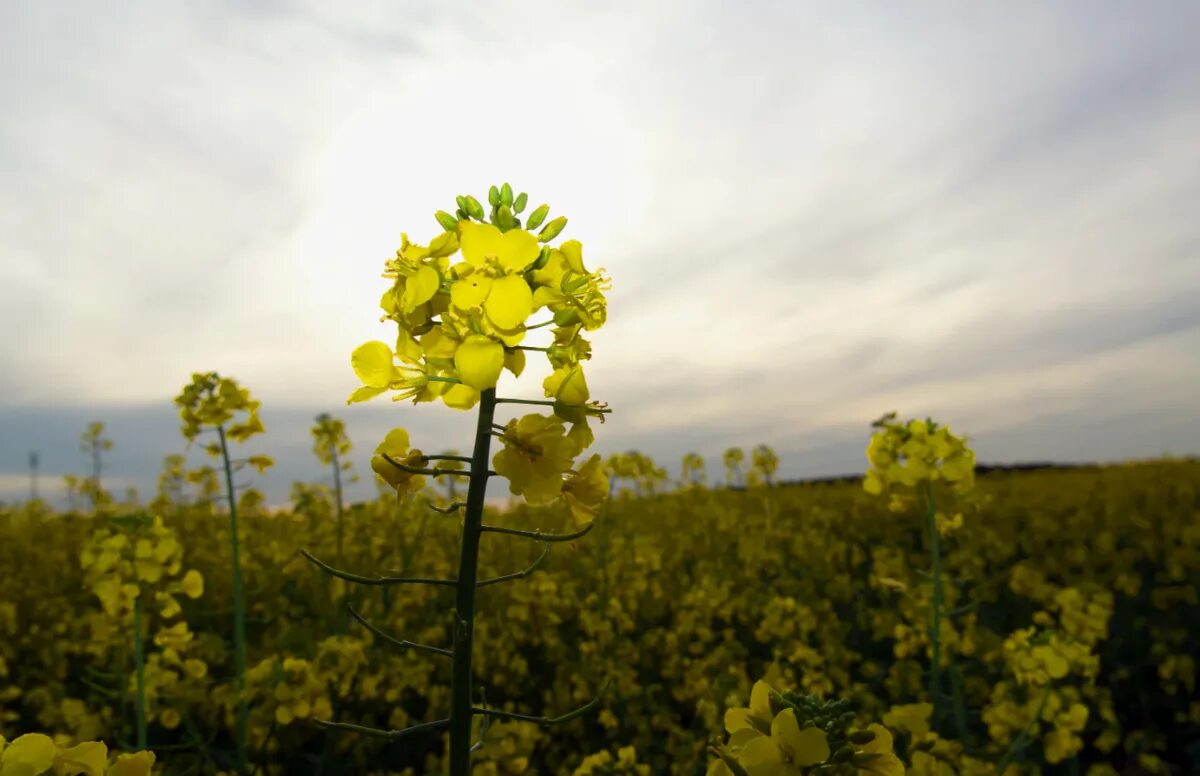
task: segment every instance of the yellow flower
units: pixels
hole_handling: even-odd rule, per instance
[[[156,758],[154,753],[150,751],[142,751],[132,754],[119,754],[115,763],[107,770],[107,776],[150,776]]]
[[[461,223],[460,241],[464,260],[477,269],[488,263],[494,263],[508,273],[520,273],[538,258],[541,250],[536,236],[522,229],[512,229],[504,233],[496,226],[467,221]]]
[[[424,481],[423,477],[396,467],[384,458],[385,454],[393,460],[415,467],[422,467],[424,463],[423,455],[420,450],[410,450],[408,432],[402,428],[395,428],[388,432],[384,439],[377,447],[371,461],[371,468],[379,477],[401,493],[419,491]]]
[[[771,722],[771,736],[757,735],[743,746],[736,754],[737,760],[750,776],[797,776],[804,773],[801,769],[825,762],[831,753],[826,734],[817,727],[800,728],[793,709],[789,708],[780,712]]]
[[[725,712],[724,721],[726,731],[731,734],[743,729],[750,728],[765,734],[769,732],[773,716],[770,704],[771,687],[764,681],[759,680],[753,685],[750,698],[750,704],[748,708],[730,708]]]
[[[480,391],[495,387],[504,365],[504,349],[502,344],[483,335],[471,335],[455,350],[454,361],[461,383]]]
[[[594,519],[608,494],[609,481],[602,465],[600,456],[594,454],[576,471],[570,475],[562,485],[562,493],[564,500],[575,519],[582,522]]]
[[[52,767],[57,751],[57,747],[49,736],[38,733],[30,733],[18,737],[6,746],[0,754],[0,772],[5,776],[37,776]]]
[[[578,366],[568,366],[557,369],[543,381],[545,396],[568,405],[582,405],[586,403],[590,396],[583,369]]]
[[[92,741],[81,743],[73,747],[57,750],[53,765],[56,776],[104,776],[107,766],[107,746],[101,742]],[[3,772],[7,776],[7,769]]]
[[[493,465],[497,473],[509,480],[511,493],[525,496],[527,503],[535,505],[548,504],[560,495],[563,488],[563,475],[571,466],[572,461],[578,450],[573,441],[566,436],[564,424],[559,418],[531,414],[508,422],[501,438],[504,446],[493,458]]]
[[[204,580],[199,571],[193,569],[186,572],[181,581],[181,592],[188,597],[192,599],[196,599],[202,596],[204,591]]]
[[[904,765],[895,754],[893,748],[894,744],[892,735],[887,728],[877,723],[871,723],[867,729],[874,734],[874,738],[866,744],[858,747],[852,760],[861,772],[878,776],[904,776],[905,770]]]

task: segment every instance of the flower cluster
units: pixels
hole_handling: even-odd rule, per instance
[[[592,408],[580,363],[590,357],[591,347],[581,332],[598,330],[606,320],[608,277],[585,268],[581,244],[573,239],[553,248],[548,244],[565,228],[566,218],[555,219],[535,234],[549,207],[536,208],[523,228],[518,214],[524,209],[525,194],[513,199],[508,185],[495,191],[492,223],[485,222],[482,206],[472,198],[462,198],[458,218],[442,212],[438,219],[444,230],[424,246],[410,242],[405,234],[394,259],[387,261],[384,276],[392,282],[380,301],[384,319],[395,323],[399,332],[394,347],[382,341],[367,342],[354,351],[350,362],[362,384],[347,400],[353,404],[394,390],[393,401],[410,398],[416,403],[441,399],[447,406],[464,410],[474,407],[482,391],[496,386],[501,372],[506,368],[518,377],[524,369],[527,350],[543,351],[555,372],[545,382],[545,396],[561,403],[564,420],[579,423]],[[530,329],[554,324],[552,345],[533,349],[521,345]],[[543,308],[551,315],[545,322],[529,324],[529,317]]]
[[[860,730],[852,730],[855,716],[846,700],[824,700],[818,696],[776,692],[761,679],[752,688],[749,708],[730,708],[725,714],[725,729],[729,736],[727,743],[712,747],[716,757],[707,771],[708,776],[787,776],[813,773],[876,774],[880,776],[903,776],[905,768],[893,750],[891,732],[875,722]]]
[[[607,412],[603,404],[592,400],[581,363],[591,357],[591,345],[582,332],[598,330],[606,321],[608,277],[585,268],[582,245],[573,239],[553,248],[549,243],[565,228],[566,218],[557,218],[535,233],[548,214],[548,205],[534,209],[524,227],[519,216],[528,200],[524,193],[515,197],[507,184],[489,192],[490,217],[474,197],[460,197],[457,217],[441,211],[435,216],[444,230],[424,246],[410,242],[405,234],[395,258],[386,263],[384,275],[392,283],[380,302],[385,319],[397,324],[395,347],[379,340],[365,343],[352,352],[351,365],[362,385],[351,394],[347,403],[361,402],[393,390],[393,400],[440,401],[454,409],[471,410],[484,392],[495,388],[505,368],[518,378],[525,369],[527,351],[544,352],[553,372],[542,382],[546,401],[525,401],[553,407],[552,415],[529,414],[494,429],[503,447],[492,460],[496,472],[510,481],[510,491],[532,505],[545,505],[561,498],[579,520],[591,520],[608,494],[608,478],[597,455],[576,466],[575,459],[594,441],[588,420]],[[378,446],[370,465],[380,479],[402,494],[423,488],[423,465],[430,459],[420,450],[411,448],[407,431],[397,427]],[[523,346],[527,331],[553,325],[549,346]],[[528,323],[531,316],[544,308],[549,317],[538,323]]]
[[[950,484],[958,494],[969,492],[973,486],[975,460],[974,453],[963,438],[954,435],[948,427],[929,420],[912,419],[905,423],[895,423],[895,413],[890,413],[872,424],[877,430],[872,436],[867,449],[867,457],[871,465],[864,480],[863,488],[874,496],[889,490],[893,496],[893,507],[902,511],[915,490],[923,486],[940,480]]]
[[[26,733],[9,742],[0,734],[0,776],[38,776],[52,772],[56,776],[150,776],[156,758],[152,751],[143,751],[132,754],[120,753],[110,761],[108,749],[104,742],[90,741],[67,747],[57,743],[49,736],[39,733]]]

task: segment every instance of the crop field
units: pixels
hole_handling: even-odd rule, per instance
[[[745,489],[672,484],[645,458],[625,456],[608,460],[615,492],[584,537],[545,545],[521,536],[487,533],[480,557],[480,580],[534,568],[528,575],[479,588],[474,650],[477,703],[499,712],[550,717],[585,707],[562,724],[537,724],[499,714],[475,719],[474,773],[648,774],[721,772],[720,750],[737,764],[736,729],[755,718],[750,688],[761,679],[822,719],[815,694],[858,729],[882,723],[909,774],[994,773],[1003,760],[1008,773],[1183,773],[1200,753],[1200,703],[1195,684],[1195,645],[1200,642],[1200,463],[1186,460],[986,475],[952,495],[954,516],[940,514],[940,697],[930,697],[930,543],[921,502],[892,504],[855,482],[782,486],[752,480]],[[268,511],[252,489],[237,501],[245,604],[245,681],[239,694],[235,661],[228,511],[211,471],[187,479],[174,460],[164,472],[159,495],[141,511],[101,498],[95,510],[54,514],[38,504],[1,510],[0,731],[40,730],[57,737],[60,753],[74,741],[103,740],[113,749],[136,749],[139,691],[144,703],[144,741],[164,773],[232,772],[239,767],[266,773],[437,773],[445,769],[446,736],[434,729],[395,739],[320,726],[315,719],[393,731],[442,717],[450,701],[451,659],[392,639],[445,648],[454,642],[454,588],[403,584],[354,584],[325,574],[300,552],[356,573],[451,578],[458,564],[460,520],[428,508],[452,504],[445,475],[404,493],[346,506],[340,529],[334,494],[327,486],[296,484],[292,509]],[[567,506],[486,512],[485,523],[528,531],[571,532],[582,524]],[[773,766],[735,765],[749,773],[901,772],[860,750],[836,763],[803,765],[798,754]],[[246,766],[237,764],[238,698],[247,702]]]

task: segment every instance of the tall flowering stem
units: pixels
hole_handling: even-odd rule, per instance
[[[448,729],[450,776],[469,776],[472,752],[483,744],[475,736],[474,718],[495,719],[531,722],[544,727],[569,721],[595,708],[600,698],[557,717],[517,714],[487,707],[475,696],[472,664],[478,588],[523,579],[538,569],[553,544],[572,541],[586,535],[609,492],[609,482],[597,454],[578,464],[576,460],[594,440],[588,419],[603,419],[607,406],[591,400],[581,363],[591,357],[591,344],[582,334],[600,328],[606,320],[608,277],[585,269],[582,246],[576,239],[549,246],[567,225],[563,217],[546,222],[549,206],[538,206],[521,222],[527,198],[506,184],[488,191],[489,214],[475,197],[458,196],[456,215],[441,211],[434,216],[443,230],[425,247],[402,237],[395,259],[386,261],[384,277],[392,283],[379,302],[385,318],[398,325],[396,344],[377,340],[360,345],[351,355],[351,365],[362,385],[351,394],[347,403],[366,401],[387,392],[416,403],[439,401],[456,410],[478,409],[473,455],[427,454],[412,448],[405,428],[392,429],[374,451],[371,470],[400,495],[423,493],[425,477],[468,477],[467,501],[427,505],[438,514],[462,514],[460,558],[454,579],[363,574],[332,566],[306,551],[304,555],[324,573],[359,585],[384,586],[418,584],[455,588],[452,648],[416,643],[387,634],[354,611],[354,620],[388,644],[450,658],[452,669],[449,716],[389,732],[344,722],[321,721],[327,729],[381,736],[391,740]],[[508,479],[510,492],[536,507],[560,503],[577,525],[561,533],[484,524],[484,505],[488,482],[493,475]],[[543,544],[541,554],[525,569],[484,579],[478,575],[483,534],[499,533]],[[543,381],[544,399],[500,398],[495,391],[503,371],[521,376],[529,353],[544,353],[554,372]],[[502,403],[548,410],[497,423],[496,412]],[[523,344],[528,332],[554,326],[548,345]],[[496,437],[504,448],[491,455],[491,438]],[[530,318],[543,309],[542,321]]]
[[[246,608],[241,565],[236,487],[234,479],[235,470],[249,465],[261,472],[274,463],[269,457],[259,455],[236,460],[230,454],[229,441],[242,442],[265,430],[257,413],[261,403],[252,399],[248,391],[229,378],[224,378],[214,373],[195,373],[191,383],[185,386],[174,402],[180,409],[183,436],[190,441],[206,430],[216,432],[218,441],[205,446],[206,453],[222,460],[229,512],[233,612],[232,633],[235,678],[237,694],[235,736],[237,770],[244,774],[248,769],[249,706],[245,695],[246,683]]]
[[[940,720],[943,705],[941,624],[945,596],[942,577],[941,534],[944,529],[934,498],[934,482],[943,481],[953,493],[964,496],[973,489],[975,457],[965,440],[952,434],[949,428],[930,419],[895,422],[896,413],[889,413],[872,424],[877,430],[872,436],[867,449],[867,457],[871,465],[863,482],[864,490],[873,495],[889,495],[889,510],[900,513],[907,511],[918,497],[923,500],[925,509],[925,529],[929,538],[932,592],[929,618],[930,664],[928,690],[935,727]],[[946,527],[961,524],[961,515],[956,515],[957,521],[946,520]]]
[[[246,609],[240,557],[239,531],[236,494],[233,477],[233,468],[223,425],[217,425],[217,429],[225,479],[229,511],[230,544],[232,580],[234,669],[239,695],[236,722],[236,740],[239,765],[244,769],[247,762],[247,749],[249,714],[248,704],[244,696],[246,665],[246,636],[245,631]]]
[[[464,520],[457,581],[454,643],[453,647],[450,722],[450,771],[455,775],[469,773],[473,712],[472,662],[479,551],[484,503],[489,475],[488,464],[495,408],[495,389],[487,389],[481,393]]]
[[[944,594],[941,567],[940,535],[937,524],[935,500],[931,484],[926,481],[924,489],[926,508],[926,525],[929,538],[931,559],[932,595],[929,636],[931,647],[931,662],[929,678],[929,696],[934,709],[933,716],[935,720],[939,719],[942,698],[941,683],[941,621]]]

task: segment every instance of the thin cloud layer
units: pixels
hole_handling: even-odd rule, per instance
[[[31,445],[71,471],[73,433],[47,419],[124,417],[163,408],[192,371],[216,369],[236,377],[300,428],[270,430],[289,471],[301,472],[310,415],[340,404],[354,384],[347,353],[362,340],[388,336],[378,319],[379,269],[405,230],[420,241],[437,231],[431,211],[504,178],[568,215],[591,263],[614,276],[609,326],[597,336],[588,382],[619,410],[597,440],[605,451],[637,447],[672,462],[688,448],[714,454],[730,444],[773,443],[791,476],[858,469],[866,423],[885,410],[934,414],[975,435],[983,459],[1106,459],[1200,450],[1200,409],[1190,400],[1200,375],[1200,233],[1190,215],[1200,209],[1200,57],[1191,40],[1200,12],[1182,5],[1133,9],[1119,4],[947,6],[750,4],[460,7],[450,4],[331,12],[328,4],[231,4],[219,12],[149,2],[96,11],[85,4],[21,4],[1,8],[0,270],[2,481],[16,488]],[[365,448],[391,423],[454,432],[449,414],[385,405],[345,409]],[[178,447],[167,421],[143,430],[145,454],[120,475],[149,484],[157,457]],[[39,438],[32,417],[56,427]],[[536,373],[517,392],[537,394]]]

